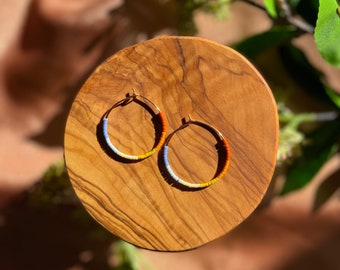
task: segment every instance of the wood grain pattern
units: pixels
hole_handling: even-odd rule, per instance
[[[92,216],[112,233],[133,244],[152,250],[171,251],[187,250],[200,246],[225,234],[245,219],[259,204],[270,182],[275,165],[278,135],[278,124],[276,106],[270,90],[262,77],[246,59],[230,48],[203,39],[191,37],[159,37],[122,50],[110,58],[96,69],[80,90],[74,102],[67,122],[65,136],[65,159],[72,184],[81,201]],[[102,149],[97,130],[104,113],[116,102],[124,98],[127,93],[132,93],[132,87],[157,104],[166,117],[168,134],[181,125],[181,119],[189,114],[195,119],[213,125],[228,139],[231,153],[230,166],[225,176],[212,186],[198,191],[189,191],[172,186],[162,174],[162,152],[158,153],[140,162],[122,162],[111,157]],[[191,125],[172,137],[169,149],[169,163],[178,176],[190,182],[201,182],[212,179],[217,170],[218,156],[215,148],[216,140],[208,131],[198,126]],[[115,108],[109,116],[109,132],[112,143],[121,151],[128,154],[144,153],[152,149],[156,141],[157,131],[150,112],[135,101],[123,106]]]

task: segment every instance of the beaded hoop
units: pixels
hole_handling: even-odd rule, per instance
[[[135,161],[144,159],[149,157],[161,149],[165,141],[166,135],[166,123],[165,118],[163,114],[160,110],[158,106],[149,99],[142,95],[136,93],[136,91],[133,87],[133,95],[128,95],[123,99],[114,104],[104,115],[103,120],[103,133],[105,140],[107,144],[115,154],[122,158],[130,160],[135,160]],[[146,102],[152,105],[157,111],[156,115],[160,121],[162,126],[162,130],[161,135],[158,141],[156,146],[151,150],[146,153],[142,154],[135,155],[131,155],[123,153],[116,148],[112,143],[109,137],[108,130],[108,118],[111,111],[116,107],[125,105],[131,102],[138,97],[142,98]]]
[[[222,178],[225,174],[229,166],[230,160],[230,152],[227,140],[224,137],[216,128],[205,123],[191,119],[189,114],[189,121],[185,122],[185,118],[183,124],[169,135],[166,140],[164,146],[164,150],[163,155],[165,168],[173,179],[180,184],[190,188],[197,189],[204,188],[209,186],[215,183]],[[206,182],[202,183],[191,183],[184,180],[177,176],[173,171],[170,166],[168,159],[168,153],[169,143],[173,135],[178,131],[190,125],[190,124],[194,124],[200,126],[209,130],[215,133],[216,137],[220,140],[219,142],[225,152],[225,159],[224,163],[217,176],[210,180]],[[222,149],[217,149],[218,152]]]

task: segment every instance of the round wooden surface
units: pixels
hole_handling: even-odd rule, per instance
[[[227,233],[245,219],[258,205],[266,191],[274,171],[278,139],[278,123],[276,105],[268,85],[252,65],[242,56],[230,48],[204,39],[192,37],[159,37],[119,51],[97,68],[82,87],[73,103],[66,126],[65,139],[65,159],[72,185],[86,209],[97,221],[114,234],[131,243],[144,248],[163,251],[180,251],[198,247]],[[168,135],[182,124],[181,120],[190,114],[193,119],[212,125],[224,135],[230,146],[230,166],[223,178],[211,186],[201,190],[189,190],[173,184],[164,172],[164,163],[162,150],[142,161],[128,162],[117,158],[108,151],[103,138],[101,120],[106,111],[114,104],[132,92],[132,88],[155,103],[165,116]],[[216,139],[210,131],[196,125],[191,125],[173,135],[169,144],[169,162],[175,174],[189,182],[198,183],[212,179],[218,171],[219,156],[215,147]],[[148,152],[158,141],[160,129],[153,115],[154,107],[143,102],[130,102],[111,111],[108,120],[108,130],[112,143],[122,152],[133,155]]]

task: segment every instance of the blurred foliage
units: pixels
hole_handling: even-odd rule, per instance
[[[239,43],[233,45],[233,48],[247,57],[247,58],[252,59],[264,52],[276,46],[278,46],[288,42],[293,38],[297,36],[296,28],[289,26],[273,26],[272,28],[265,32],[250,37],[244,40]]]
[[[194,35],[197,30],[196,26],[194,22],[194,18],[195,12],[199,10],[205,12],[214,14],[218,19],[226,18],[228,15],[229,6],[233,0],[178,0],[178,6],[179,18],[177,27],[181,35]]]
[[[274,18],[278,17],[278,12],[276,2],[275,0],[264,0],[264,4],[267,11],[270,16]]]
[[[72,220],[81,226],[86,229],[86,235],[91,241],[94,244],[98,242],[102,245],[110,245],[106,261],[102,262],[102,267],[108,261],[112,261],[110,269],[123,270],[136,270],[140,269],[151,270],[152,268],[139,254],[137,247],[116,238],[109,232],[100,226],[93,226],[93,220],[80,203],[70,183],[66,168],[64,161],[59,161],[50,166],[45,173],[42,178],[29,192],[29,204],[31,208],[44,212],[51,212],[64,206],[69,206],[72,210]],[[103,255],[100,254],[97,256],[101,257]],[[107,269],[108,265],[104,267]]]
[[[339,68],[340,19],[337,13],[337,0],[320,1],[320,9],[318,0],[265,0],[263,8],[272,19],[272,27],[267,31],[248,38],[233,46],[237,50],[254,62],[259,57],[268,50],[276,50],[287,73],[303,91],[306,95],[311,97],[314,102],[324,109],[317,112],[293,112],[288,106],[289,96],[282,99],[276,88],[272,87],[278,106],[280,125],[279,151],[277,156],[278,166],[286,166],[286,180],[281,195],[305,187],[319,170],[339,149],[340,123],[339,118],[340,96],[324,82],[323,76],[309,61],[303,52],[294,45],[293,39],[304,34],[313,34],[315,29],[315,39],[319,49],[326,61]],[[313,130],[301,128],[308,123],[313,123]],[[293,96],[293,89],[286,89],[286,92]]]
[[[41,181],[40,181],[31,189],[29,199],[30,197],[30,204],[34,207],[54,207],[58,205],[63,204],[73,205],[78,204],[78,200],[76,196],[72,187],[71,188],[65,165],[63,161],[59,161],[50,166],[44,174]]]
[[[120,241],[113,245],[113,255],[114,253],[117,260],[117,266],[113,269],[118,270],[138,270],[143,269],[148,270],[152,270],[154,269],[151,264],[150,264],[140,256],[136,247],[128,243],[123,241]]]

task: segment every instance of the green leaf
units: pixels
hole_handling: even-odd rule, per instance
[[[225,19],[227,16],[229,11],[229,7],[231,3],[231,0],[215,0],[213,1],[206,1],[205,5],[202,7],[203,11],[210,12],[208,13],[213,13],[217,19]]]
[[[337,107],[340,108],[340,95],[330,88],[329,87],[325,87],[327,88],[325,89],[327,94]]]
[[[286,194],[293,191],[301,188],[308,184],[324,164],[328,160],[337,152],[339,145],[337,141],[339,137],[340,129],[340,121],[334,121],[323,125],[309,136],[308,136],[307,140],[309,140],[310,144],[303,147],[303,155],[299,158],[289,167],[287,172],[285,184],[280,194]]]
[[[290,40],[295,37],[297,33],[294,28],[290,27],[286,27],[274,26],[270,30],[248,38],[239,43],[232,46],[235,50],[241,53],[248,58],[253,59],[261,53],[270,48],[281,44]]]
[[[290,192],[301,188],[308,184],[326,161],[337,152],[337,145],[331,145],[326,148],[316,156],[316,157],[296,166],[292,169],[288,171],[286,181],[283,189],[281,194],[286,194]]]
[[[340,18],[337,13],[338,7],[336,0],[320,0],[318,16],[314,35],[317,47],[324,59],[331,64],[337,67],[340,67],[340,51],[339,47],[340,41]]]
[[[340,188],[340,181],[339,183],[340,175],[340,170],[336,171],[327,177],[318,187],[316,193],[314,197],[313,210],[315,212],[319,210]]]
[[[302,51],[293,45],[289,44],[290,45],[280,46],[280,53],[282,61],[288,73],[303,90],[318,101],[319,103],[324,104],[328,106],[334,106],[334,104],[330,97],[326,94],[325,90],[325,86],[323,82],[319,72],[311,65],[306,57]]]
[[[276,1],[274,0],[264,0],[264,4],[267,11],[271,17],[276,18],[278,17],[276,6]]]

